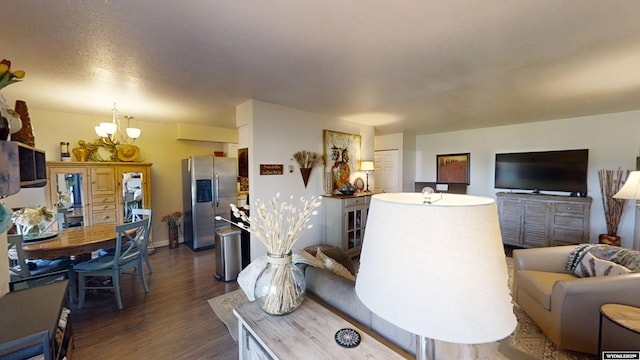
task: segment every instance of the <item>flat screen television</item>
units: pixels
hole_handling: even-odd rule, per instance
[[[508,189],[531,190],[535,192],[546,191],[569,192],[576,195],[586,196],[587,188],[588,149],[510,153],[496,154],[495,163],[495,189]]]

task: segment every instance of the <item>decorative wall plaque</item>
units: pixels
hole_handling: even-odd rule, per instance
[[[260,164],[260,175],[283,175],[284,171],[283,172],[284,169],[283,164]]]

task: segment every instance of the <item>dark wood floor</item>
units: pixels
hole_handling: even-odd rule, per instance
[[[238,359],[237,346],[229,334],[225,326],[214,314],[206,300],[238,288],[236,282],[225,283],[216,281],[213,277],[215,266],[215,249],[195,253],[182,244],[177,249],[158,248],[151,258],[153,272],[147,279],[150,290],[145,296],[137,276],[127,275],[120,276],[124,310],[117,310],[113,295],[106,291],[95,294],[88,294],[83,309],[77,309],[77,305],[72,305],[72,323],[75,335],[75,348],[72,356],[73,360],[122,359]]]

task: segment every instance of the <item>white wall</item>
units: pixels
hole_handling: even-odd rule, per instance
[[[373,128],[322,115],[311,113],[254,100],[250,100],[238,106],[236,113],[237,118],[236,122],[239,127],[249,127],[239,131],[239,143],[241,147],[248,145],[250,167],[249,171],[250,201],[252,205],[257,198],[264,202],[271,199],[279,192],[282,199],[288,199],[292,194],[295,201],[304,195],[305,199],[323,194],[323,170],[321,166],[312,170],[308,184],[305,189],[297,163],[293,159],[293,154],[298,151],[305,150],[323,154],[323,129],[362,135],[362,156],[373,158],[374,134]],[[314,216],[311,220],[313,228],[306,230],[295,245],[294,250],[322,242],[321,216]],[[259,175],[259,164],[284,164],[284,175]],[[252,260],[267,253],[266,249],[255,236],[251,238],[251,254]],[[293,174],[288,172],[289,164],[294,166]],[[352,177],[361,176],[356,173]],[[244,137],[251,136],[250,140]]]
[[[415,181],[434,181],[436,177],[436,154],[470,153],[470,183],[467,193],[494,197],[497,190],[493,188],[495,154],[505,152],[556,150],[588,148],[589,152],[588,195],[592,197],[590,236],[592,243],[597,243],[598,234],[606,232],[606,228],[597,173],[599,169],[625,169],[634,170],[640,144],[640,111],[627,112],[540,122],[525,124],[416,136],[416,174]],[[633,244],[634,218],[633,202],[627,202],[618,232],[622,239],[622,246],[631,248]]]

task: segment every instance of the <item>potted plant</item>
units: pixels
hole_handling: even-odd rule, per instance
[[[169,248],[173,249],[178,247],[178,222],[182,215],[182,212],[176,211],[162,217],[161,220],[163,223],[166,222],[168,226]]]
[[[619,246],[621,242],[620,238],[617,234],[618,227],[626,200],[622,199],[614,199],[613,197],[621,188],[629,173],[629,170],[624,171],[620,169],[616,170],[617,171],[600,169],[598,173],[606,224],[608,233],[599,235],[599,242],[603,244]]]

